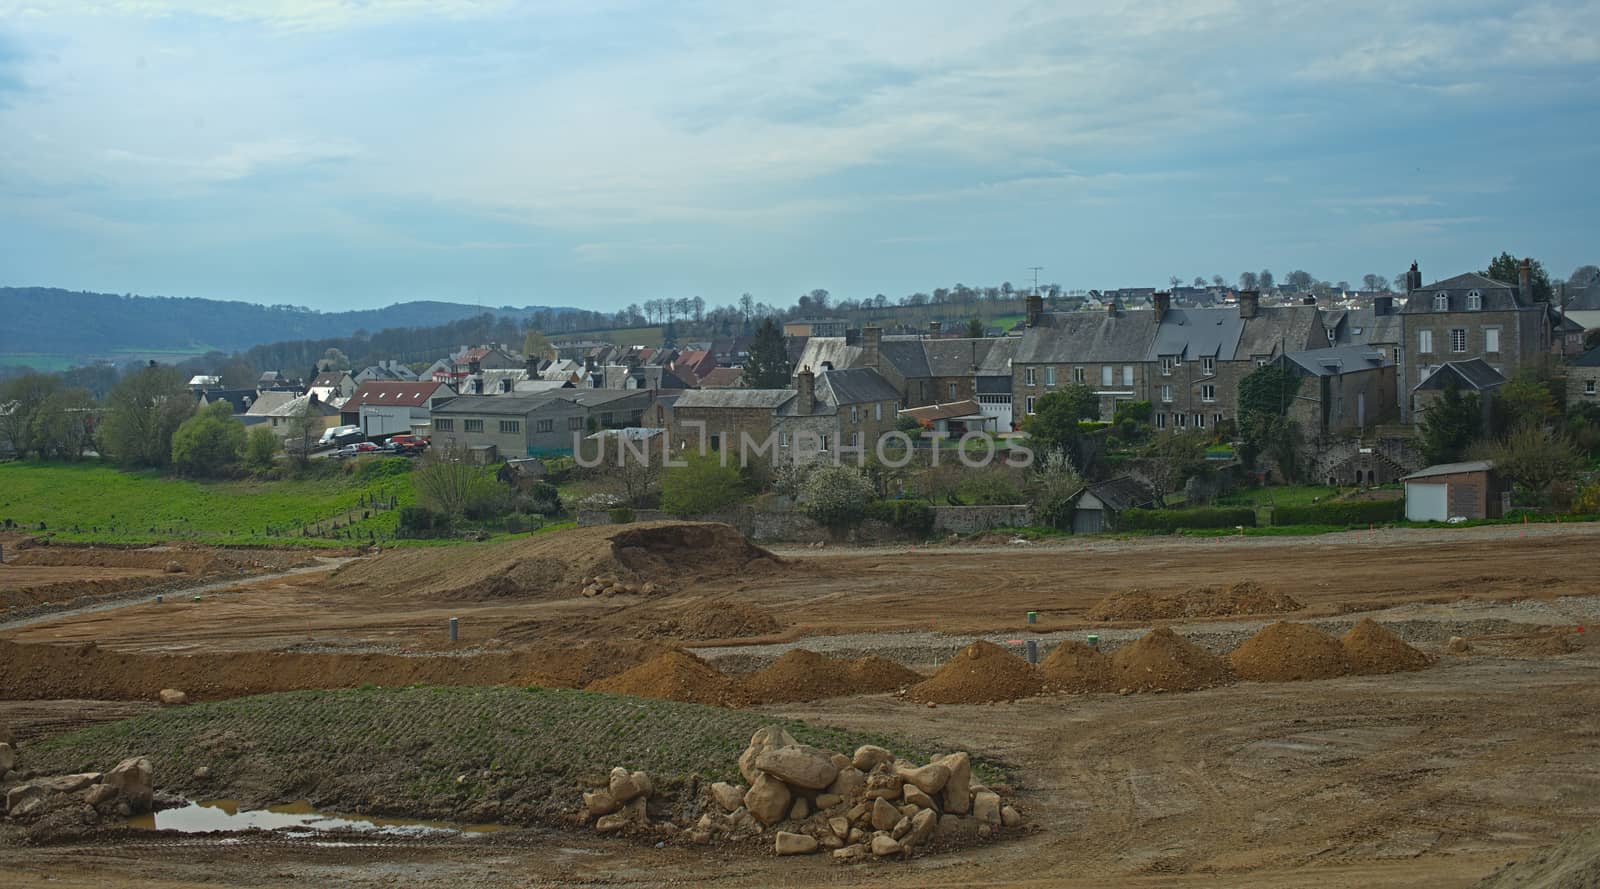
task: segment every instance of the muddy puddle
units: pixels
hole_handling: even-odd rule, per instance
[[[315,809],[306,800],[260,809],[244,809],[235,800],[220,799],[189,803],[184,806],[135,817],[128,822],[129,826],[138,829],[201,833],[223,831],[270,830],[305,836],[329,832],[353,832],[392,836],[417,837],[484,834],[513,829],[509,826],[497,824],[468,824],[366,816],[323,813]]]

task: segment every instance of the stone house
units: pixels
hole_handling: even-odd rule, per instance
[[[803,370],[796,375],[794,389],[706,389],[685,391],[672,403],[669,430],[671,446],[679,451],[705,449],[754,456],[759,451],[764,458],[800,459],[812,453],[848,456],[857,448],[870,455],[879,437],[894,428],[899,393],[876,370],[862,369]]]
[[[1287,413],[1299,426],[1302,436],[1360,436],[1370,427],[1397,419],[1399,413],[1395,393],[1397,382],[1395,365],[1389,352],[1369,346],[1341,346],[1330,348],[1286,353],[1275,362],[1303,380],[1301,387]]]
[[[1458,361],[1450,361],[1438,366],[1435,371],[1416,385],[1410,394],[1413,422],[1420,424],[1431,405],[1449,389],[1478,394],[1482,412],[1482,428],[1486,433],[1490,427],[1494,390],[1506,383],[1506,378],[1480,357]]]
[[[1480,358],[1504,378],[1513,376],[1522,369],[1545,369],[1550,358],[1554,323],[1548,302],[1533,299],[1530,262],[1523,260],[1518,286],[1473,273],[1463,274],[1424,287],[1415,262],[1407,276],[1407,292],[1401,312],[1404,339],[1401,366],[1400,384],[1404,392],[1412,392],[1445,363]],[[1402,421],[1415,422],[1416,404],[1402,403]]]
[[[1171,308],[1169,294],[1155,293],[1151,310],[1125,311],[1114,301],[1104,311],[1043,313],[1041,299],[1030,296],[1024,331],[1014,359],[1012,387],[1019,419],[1033,412],[1037,399],[1072,384],[1090,386],[1100,399],[1101,419],[1110,421],[1119,402],[1150,401],[1152,408],[1151,424],[1158,429],[1206,429],[1237,416],[1237,385],[1247,374],[1288,352],[1304,351],[1326,346],[1327,334],[1316,305],[1261,307],[1257,292],[1241,292],[1237,309]]]
[[[1569,406],[1580,404],[1600,405],[1600,365],[1600,345],[1574,359],[1569,365],[1567,371],[1567,402]]]

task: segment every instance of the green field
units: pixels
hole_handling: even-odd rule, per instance
[[[363,508],[362,499],[397,497],[399,505],[414,503],[414,493],[402,459],[398,463],[373,459],[360,460],[351,472],[330,473],[327,477],[265,481],[199,482],[168,477],[152,471],[125,471],[95,463],[66,464],[23,461],[0,464],[0,520],[9,519],[29,530],[43,527],[65,541],[141,544],[186,538],[216,543],[338,545],[338,540],[303,536],[301,528],[338,523],[356,539],[393,537],[398,512]]]
[[[555,342],[591,340],[605,342],[620,346],[639,346],[660,347],[663,341],[663,328],[659,326],[642,327],[565,333],[551,338]]]
[[[602,779],[614,765],[647,770],[669,791],[695,772],[704,780],[737,779],[736,759],[758,727],[780,723],[800,741],[846,754],[862,743],[875,743],[922,762],[936,750],[871,734],[848,732],[738,710],[577,691],[536,688],[468,687],[366,688],[289,692],[162,710],[45,741],[32,748],[30,767],[50,772],[106,769],[129,755],[150,755],[158,787],[181,793],[231,796],[255,805],[309,798],[318,808],[468,821],[550,822],[578,803],[581,782]],[[1001,776],[994,762],[978,759],[974,767],[980,780]],[[201,765],[211,769],[211,779],[197,782],[191,773]]]

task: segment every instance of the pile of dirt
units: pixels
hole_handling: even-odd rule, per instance
[[[727,577],[760,575],[782,564],[776,556],[749,543],[734,527],[715,523],[655,522],[632,525],[594,526],[535,535],[493,545],[472,547],[393,549],[349,565],[334,574],[330,584],[335,591],[377,596],[397,596],[460,600],[478,600],[577,596],[594,577],[612,577],[625,584],[650,584],[662,595],[691,587],[697,582]]]
[[[1351,671],[1358,674],[1380,674],[1423,669],[1429,665],[1430,657],[1406,643],[1397,636],[1370,618],[1364,618],[1343,635],[1340,640],[1350,664]]]
[[[778,633],[782,627],[771,614],[749,603],[735,600],[727,601],[704,602],[690,607],[677,616],[656,623],[644,629],[639,635],[644,638],[670,638],[699,641],[767,636]]]
[[[1472,887],[1472,889],[1571,889],[1600,886],[1600,825],[1568,835],[1560,844],[1500,869]]]
[[[41,566],[140,569],[168,572],[174,565],[191,575],[232,574],[282,570],[312,563],[314,559],[304,551],[265,549],[233,549],[196,546],[164,546],[135,548],[54,544],[27,548],[7,562],[22,566]]]
[[[1042,676],[1049,685],[1060,690],[1076,693],[1094,692],[1112,690],[1111,665],[1107,657],[1097,649],[1084,643],[1069,640],[1063,642],[1044,660],[1039,669]]]
[[[1139,691],[1161,690],[1170,691],[1198,690],[1227,683],[1232,679],[1226,662],[1174,633],[1169,627],[1159,627],[1142,637],[1134,643],[1118,649],[1111,657],[1113,683],[1120,689]]]
[[[1263,628],[1228,654],[1228,660],[1235,674],[1244,679],[1267,682],[1332,678],[1350,673],[1350,659],[1341,641],[1307,624],[1279,621]]]
[[[898,691],[920,682],[924,679],[922,675],[897,662],[876,656],[867,656],[851,662],[846,666],[853,693],[868,694]]]
[[[673,649],[624,672],[589,684],[587,690],[592,691],[728,707],[744,704],[745,696],[734,681],[700,659],[682,650]]]
[[[908,696],[917,701],[945,704],[978,703],[1013,700],[1038,694],[1043,690],[1043,681],[1037,672],[1025,661],[997,645],[980,639],[972,643],[945,664],[932,677],[908,688]]]
[[[1556,656],[1576,652],[1583,648],[1582,639],[1577,635],[1561,631],[1518,641],[1512,648],[1518,653],[1535,656]]]
[[[1090,609],[1087,616],[1090,620],[1111,621],[1149,621],[1188,618],[1298,612],[1304,605],[1286,594],[1269,592],[1253,581],[1242,581],[1226,588],[1212,587],[1195,587],[1179,593],[1156,593],[1136,589],[1107,596]]]
[[[846,663],[808,650],[792,648],[770,665],[748,677],[742,685],[748,700],[765,703],[818,700],[825,698],[846,696],[854,692]]]

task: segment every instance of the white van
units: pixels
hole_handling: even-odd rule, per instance
[[[319,446],[341,445],[361,441],[365,437],[362,433],[361,427],[354,425],[349,425],[329,428],[324,433],[319,441]]]

